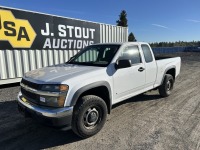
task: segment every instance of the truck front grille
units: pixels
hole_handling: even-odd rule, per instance
[[[39,102],[40,96],[38,95],[25,90],[26,89],[21,88],[21,92],[23,96],[33,103],[39,104]]]
[[[28,91],[21,87],[21,92],[23,96],[33,103],[39,104],[39,102],[40,96],[38,95]],[[22,83],[27,86],[34,89],[39,90],[41,86],[40,84],[35,83],[28,81],[24,79],[22,79],[21,83]]]
[[[27,86],[37,90],[40,90],[41,88],[41,84],[34,83],[26,80],[24,79],[22,79],[21,83],[25,84],[23,85],[27,85]]]

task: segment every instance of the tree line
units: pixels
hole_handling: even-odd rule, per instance
[[[177,41],[175,42],[158,42],[150,43],[151,47],[200,47],[200,41],[193,41],[189,42],[181,41]]]

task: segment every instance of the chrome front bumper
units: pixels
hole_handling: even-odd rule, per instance
[[[27,111],[29,113],[31,117],[37,119],[35,120],[40,120],[40,122],[44,122],[45,124],[45,120],[51,120],[50,123],[47,124],[53,126],[58,126],[71,125],[71,121],[73,112],[73,106],[71,107],[55,108],[40,106],[28,102],[24,102],[21,98],[22,94],[20,93],[19,92],[18,99],[18,108],[19,106],[21,110],[22,108],[23,110],[24,115]]]

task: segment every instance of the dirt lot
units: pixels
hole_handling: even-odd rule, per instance
[[[122,150],[127,149],[134,149],[141,150],[152,149],[167,150],[172,149],[189,150],[200,149],[200,53],[186,53],[182,54],[177,54],[182,57],[182,64],[181,73],[176,82],[174,90],[171,96],[167,98],[160,98],[157,91],[148,92],[144,95],[137,96],[117,105],[115,105],[103,129],[96,135],[90,138],[83,140],[79,138],[71,131],[61,131],[43,126],[29,119],[25,119],[18,113],[17,108],[16,97],[19,90],[19,86],[9,87],[0,89],[0,149],[74,149],[72,150],[79,149],[83,150],[94,149],[101,149],[105,150],[118,149]]]

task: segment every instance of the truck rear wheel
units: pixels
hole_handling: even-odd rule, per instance
[[[171,93],[172,88],[173,90],[174,81],[173,76],[169,74],[166,74],[163,82],[161,86],[160,84],[159,91],[159,92],[162,97],[166,97],[170,95]]]
[[[92,95],[88,95],[80,98],[74,108],[73,116],[72,121],[72,130],[79,136],[83,138],[86,138],[94,135],[100,131],[104,125],[106,121],[108,110],[107,112],[107,107],[105,101],[99,97]]]

